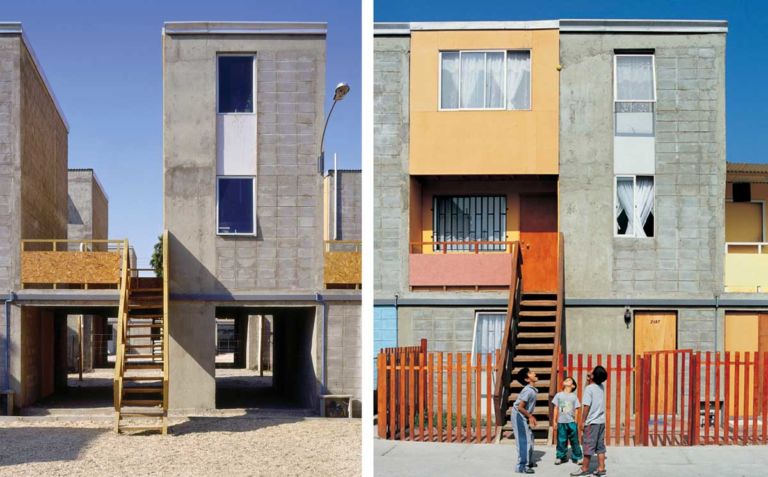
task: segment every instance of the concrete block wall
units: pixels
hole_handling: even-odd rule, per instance
[[[361,316],[359,303],[351,302],[333,302],[328,304],[327,315],[327,382],[328,392],[334,394],[351,394],[356,402],[354,408],[359,417],[361,399],[363,398],[362,388],[361,359]]]
[[[333,228],[337,226],[337,240],[362,240],[362,193],[361,172],[352,170],[330,171],[328,191],[328,200],[329,208],[328,221],[329,239],[333,239]],[[334,198],[335,194],[337,203],[338,213],[334,209]],[[337,213],[336,223],[334,221],[333,212]]]
[[[393,294],[407,290],[408,285],[408,236],[409,185],[408,166],[409,132],[409,63],[410,37],[376,37],[374,41],[374,260],[376,266],[374,272],[374,292],[376,297],[392,298]]]
[[[724,35],[644,35],[560,34],[562,68],[561,77],[560,227],[565,236],[566,295],[570,298],[681,297],[712,297],[722,291],[723,269],[725,164]],[[615,49],[649,49],[655,49],[657,90],[656,119],[655,237],[646,239],[614,237],[613,115],[613,58]]]
[[[475,318],[477,311],[505,311],[504,308],[485,307],[481,308],[452,306],[440,307],[404,307],[398,307],[398,346],[413,346],[418,344],[422,338],[426,338],[428,342],[428,349],[432,351],[453,352],[471,352],[472,348]]]
[[[294,37],[234,36],[187,37],[166,35],[164,39],[164,123],[165,225],[177,241],[172,248],[172,289],[180,293],[205,293],[231,291],[314,291],[322,286],[322,179],[316,164],[323,118],[325,63],[325,39],[321,36]],[[217,52],[239,52],[256,53],[257,87],[257,235],[245,237],[215,236],[216,134],[215,121]]]

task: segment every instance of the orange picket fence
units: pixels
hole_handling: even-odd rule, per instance
[[[608,376],[605,386],[606,410],[606,445],[673,446],[744,444],[768,444],[768,352],[756,352],[695,352],[690,349],[647,353],[641,356],[621,355],[570,355],[560,357],[558,371],[558,390],[565,376],[572,376],[578,383],[577,394],[581,401],[587,375],[598,363],[606,368]]]
[[[458,442],[471,443],[492,442],[497,432],[493,402],[496,355],[492,353],[484,354],[431,352],[414,354],[405,350],[397,352],[380,352],[378,356],[378,436],[384,439],[435,442]]]

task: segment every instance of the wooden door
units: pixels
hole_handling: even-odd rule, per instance
[[[635,333],[635,355],[643,355],[650,352],[671,351],[677,349],[677,316],[675,312],[661,311],[647,312],[639,311],[634,313]],[[653,357],[651,363],[651,413],[656,416],[656,398],[658,394],[658,416],[665,415],[665,410],[669,411],[673,410],[675,383],[675,355],[671,353],[667,354],[659,353],[658,358]]]
[[[558,234],[557,197],[553,195],[521,195],[520,200],[520,240],[523,259],[523,285],[524,291],[540,291],[557,292],[557,268]]]
[[[739,416],[752,416],[752,398],[755,392],[759,393],[762,388],[762,377],[758,376],[757,382],[755,382],[753,368],[750,368],[750,380],[752,384],[752,390],[748,400],[744,400],[744,385],[746,377],[743,363],[746,361],[745,353],[750,353],[749,357],[750,361],[753,359],[751,353],[768,351],[768,314],[756,312],[726,312],[725,319],[724,350],[731,353],[731,362],[735,361],[735,353],[739,352],[740,367],[738,375],[739,389]],[[729,412],[734,415],[736,376],[735,367],[732,363],[730,371],[729,388],[731,399],[729,407]]]

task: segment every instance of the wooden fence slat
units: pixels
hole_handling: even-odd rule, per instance
[[[621,355],[616,355],[615,380],[616,383],[615,388],[615,410],[614,415],[615,422],[614,443],[616,446],[620,445],[622,432],[621,431],[621,412],[622,408],[621,403],[621,386],[622,382],[621,377]]]
[[[752,352],[752,379],[751,381],[752,411],[751,415],[752,419],[752,426],[751,443],[757,443],[757,418],[759,414],[759,384],[760,376],[759,372],[760,368],[759,356],[759,352]]]
[[[390,382],[389,397],[390,402],[389,411],[389,429],[388,436],[392,439],[396,439],[396,421],[398,410],[396,396],[397,384],[396,361],[397,355],[391,353],[387,353],[389,361],[389,384]]]
[[[586,388],[585,376],[583,368],[583,356],[580,352],[577,357],[577,367],[579,379],[579,383],[581,384],[578,388],[578,396],[579,402],[583,402],[583,388]],[[582,413],[582,408],[580,407],[577,413],[578,418],[577,422],[583,422]],[[582,430],[581,426],[578,426],[578,433],[579,441],[582,442]]]
[[[377,425],[379,438],[386,439],[386,435],[387,417],[386,394],[387,389],[386,384],[387,355],[383,353],[379,353],[377,359],[377,376],[378,380],[377,389],[377,404],[378,416]]]
[[[721,405],[721,385],[722,387],[721,378],[721,356],[720,352],[715,352],[715,359],[715,411],[716,416],[715,423],[715,445],[719,445],[720,441],[721,421],[721,412],[724,412]],[[726,400],[724,396],[722,400]]]
[[[481,377],[482,367],[481,363],[482,361],[480,352],[476,355],[475,378],[475,401],[476,429],[475,442],[480,443],[481,439],[482,426],[481,421]]]
[[[437,356],[437,407],[437,442],[443,442],[443,353],[438,351]]]
[[[669,354],[664,353],[664,388],[663,425],[663,433],[661,442],[664,447],[667,443],[666,441],[668,425],[668,417],[669,415],[668,408],[670,404],[669,393]]]
[[[605,418],[606,422],[605,433],[605,443],[610,446],[611,432],[610,428],[611,424],[611,359],[611,354],[606,355],[606,369],[607,379],[604,384],[605,400]],[[598,364],[600,364],[602,355],[598,354]]]
[[[734,382],[734,393],[733,400],[734,398],[733,415],[734,419],[733,430],[733,439],[734,443],[737,443],[739,439],[739,429],[740,393],[740,383],[741,357],[740,352],[735,352],[735,366],[734,371],[735,375]]]
[[[471,425],[472,413],[472,394],[471,389],[472,379],[471,366],[472,362],[471,357],[471,353],[466,353],[466,417],[465,442],[471,442],[472,438],[471,433],[472,429]]]
[[[704,405],[705,409],[704,418],[704,443],[709,445],[710,421],[710,401],[711,397],[710,390],[710,381],[711,377],[710,373],[711,357],[711,352],[707,351],[705,354],[705,398]]]
[[[766,444],[768,437],[768,417],[767,419],[768,411],[768,352],[762,352],[763,373],[761,374],[762,378],[762,391],[761,395],[762,401],[762,411],[761,415],[762,419],[762,434],[761,443]]]
[[[656,367],[651,371],[654,375],[655,380],[654,391],[654,415],[655,413],[654,422],[654,439],[658,438],[659,405],[659,378],[661,374],[660,369],[661,371],[659,360],[661,355],[657,353],[658,354],[653,355]]]
[[[453,378],[452,353],[448,353],[447,360],[447,382],[448,387],[447,394],[447,419],[446,423],[447,431],[447,442],[453,442],[453,392],[452,394],[453,386]]]
[[[644,406],[641,417],[643,432],[643,445],[647,447],[650,443],[650,436],[649,425],[651,398],[651,374],[653,361],[650,355],[646,355],[643,361],[643,384],[642,388],[644,397],[643,400]],[[655,397],[656,403],[654,407],[656,417],[655,434],[658,430],[658,384],[657,382]],[[658,364],[658,355],[656,355],[656,369],[659,369]],[[657,378],[659,373],[656,373]]]
[[[407,391],[408,397],[408,407],[407,409],[409,434],[409,440],[413,442],[415,435],[415,429],[416,425],[415,420],[415,405],[418,403],[416,399],[415,378],[416,369],[417,367],[415,361],[416,354],[409,353],[409,358],[407,375],[408,379],[408,387]]]
[[[435,411],[433,404],[434,400],[435,375],[434,371],[435,359],[435,353],[429,353],[429,358],[427,361],[427,430],[428,428],[427,438],[429,442],[433,442],[433,435],[434,425],[433,418]]]
[[[749,414],[750,392],[751,365],[750,360],[750,352],[744,352],[744,371],[743,404],[742,414],[743,416],[743,427],[742,438],[744,446],[748,443],[749,433]]]
[[[424,428],[425,414],[425,393],[426,389],[425,384],[425,377],[426,372],[425,368],[426,364],[426,356],[423,352],[419,354],[419,368],[418,375],[419,373],[418,388],[418,417],[419,441],[425,441]]]
[[[492,384],[492,355],[490,352],[487,356],[486,365],[486,443],[492,443],[492,429],[491,425],[492,415],[492,405],[491,407],[493,389]]]
[[[456,369],[456,394],[457,408],[456,413],[457,417],[456,430],[456,442],[462,442],[463,427],[462,418],[462,396],[463,398],[462,373],[463,369],[462,362],[462,353],[457,353],[456,356],[457,360]]]
[[[399,378],[400,390],[399,414],[400,420],[399,424],[400,432],[400,440],[406,440],[406,366],[406,359],[407,353],[403,351],[400,355],[400,380]]]
[[[624,421],[625,425],[624,432],[624,445],[629,447],[630,443],[631,411],[631,371],[631,356],[627,353],[625,356],[625,408]]]

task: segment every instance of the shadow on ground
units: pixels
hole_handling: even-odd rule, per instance
[[[0,428],[0,467],[39,462],[68,461],[76,460],[82,449],[99,436],[109,431],[105,429],[87,429],[52,427],[21,427],[17,428]],[[56,445],[49,445],[54,441]]]
[[[248,409],[243,414],[230,416],[190,416],[187,421],[169,427],[169,433],[178,436],[186,434],[191,434],[213,432],[226,432],[230,433],[254,431],[265,428],[300,422],[312,415],[311,411],[298,409],[288,410],[278,410],[274,409],[266,410],[260,409],[256,410]]]

